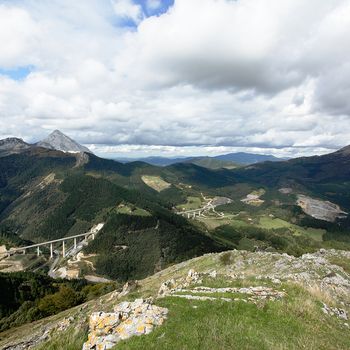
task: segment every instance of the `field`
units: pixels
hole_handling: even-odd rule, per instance
[[[273,218],[265,216],[259,218],[259,227],[267,229],[272,229],[287,228],[291,231],[296,235],[303,235],[307,237],[311,238],[319,242],[323,242],[323,235],[326,231],[322,229],[310,228],[304,228],[297,225],[292,224],[284,220],[277,218]]]
[[[151,214],[147,211],[141,208],[136,207],[131,205],[120,204],[117,208],[117,213],[130,215],[139,216],[151,216]]]
[[[244,221],[239,219],[236,219],[237,215],[226,215],[225,213],[225,217],[220,217],[212,215],[205,217],[198,217],[195,219],[205,224],[206,227],[211,230],[223,225],[230,225],[236,227],[243,227],[247,225],[248,224]]]
[[[141,177],[144,183],[158,192],[160,192],[170,187],[171,185],[171,184],[165,181],[160,177],[158,176],[154,176],[144,175]]]
[[[188,197],[187,198],[187,202],[183,204],[178,205],[176,208],[179,210],[189,210],[201,208],[203,206],[202,201],[200,197],[190,196]]]

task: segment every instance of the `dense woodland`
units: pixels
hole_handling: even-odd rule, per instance
[[[55,280],[43,274],[27,272],[17,272],[15,273],[0,273],[0,331],[45,317],[52,315],[97,297],[113,290],[119,286],[115,283],[110,283],[90,284],[85,280]]]

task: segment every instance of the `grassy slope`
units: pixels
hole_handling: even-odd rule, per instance
[[[117,345],[116,349],[271,349],[345,349],[350,349],[350,333],[344,325],[344,321],[333,316],[325,315],[321,309],[321,301],[333,306],[338,305],[336,300],[316,288],[306,288],[287,279],[282,285],[273,285],[277,290],[286,290],[287,296],[279,301],[271,301],[257,306],[252,304],[240,302],[225,303],[220,301],[204,302],[193,300],[189,301],[172,297],[156,300],[155,304],[169,308],[169,316],[165,324],[146,336],[132,338]],[[281,258],[279,255],[264,255],[237,251],[232,253],[231,262],[224,264],[218,254],[208,255],[173,266],[141,281],[139,289],[124,298],[131,300],[140,297],[154,296],[163,281],[185,275],[191,267],[200,272],[210,271],[215,268],[219,274],[216,279],[204,279],[203,284],[212,287],[267,285],[272,286],[273,282],[255,278],[264,271],[277,272],[280,268],[274,267]],[[41,350],[65,349],[76,350],[80,349],[86,336],[86,318],[91,312],[99,310],[110,311],[118,301],[108,295],[97,300],[88,302],[84,308],[74,308],[40,323],[45,324],[60,321],[63,317],[74,316],[77,326],[72,325],[68,331],[54,335],[50,341],[37,348]],[[32,326],[25,326],[0,335],[0,347],[17,337],[19,339],[40,327],[37,323]],[[239,261],[243,261],[246,267],[240,267],[239,271],[245,271],[246,276],[243,280],[230,278],[224,275]],[[308,267],[309,271],[314,271],[323,278],[323,266],[315,268]],[[258,259],[262,263],[258,265],[248,264],[250,259]]]
[[[336,320],[325,321],[321,311],[316,300],[299,288],[287,287],[289,295],[285,301],[279,302],[269,302],[263,308],[259,308],[254,305],[241,302],[236,303],[218,302],[197,302],[173,298],[167,298],[159,302],[158,305],[169,308],[169,319],[164,326],[157,329],[151,334],[145,337],[133,338],[118,345],[115,349],[221,349],[326,349],[347,349],[350,345],[350,336],[344,336],[344,330]]]

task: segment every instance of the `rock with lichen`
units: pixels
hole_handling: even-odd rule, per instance
[[[167,309],[152,304],[151,300],[136,299],[133,303],[126,301],[119,304],[114,308],[114,312],[95,312],[91,314],[89,324],[89,332],[88,339],[83,346],[83,350],[105,350],[110,349],[116,345],[119,341],[133,337],[151,333],[155,327],[163,324],[167,316]]]

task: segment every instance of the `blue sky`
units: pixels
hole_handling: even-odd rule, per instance
[[[33,72],[33,67],[31,66],[24,66],[22,67],[13,68],[9,69],[3,68],[0,67],[0,75],[2,75],[10,78],[17,81],[25,79],[30,73],[32,70]]]
[[[125,2],[136,5],[140,6],[143,18],[147,18],[153,16],[159,16],[167,12],[170,7],[174,4],[174,0],[136,0],[132,1],[128,0]],[[118,26],[129,28],[133,30],[137,29],[137,24],[133,18],[126,16],[122,16],[114,20]]]
[[[174,2],[174,0],[163,0],[159,1],[160,5],[160,6],[154,9],[152,9],[147,5],[148,1],[142,0],[137,0],[133,2],[140,5],[141,5],[145,14],[149,16],[152,15],[159,15],[166,12],[170,6],[172,6]]]

